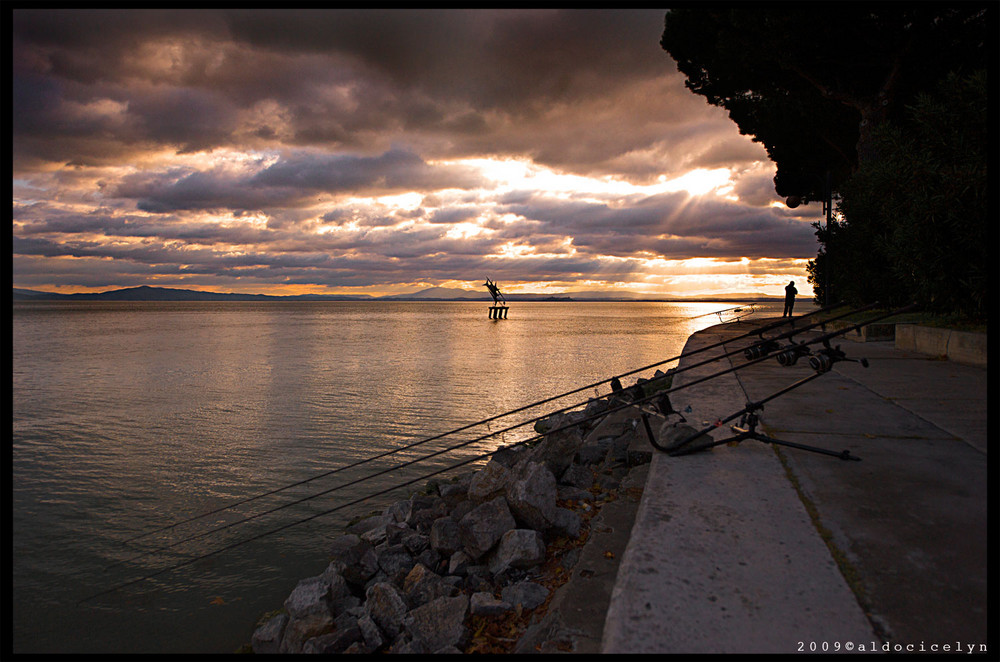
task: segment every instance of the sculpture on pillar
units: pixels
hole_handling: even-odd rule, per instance
[[[496,283],[487,278],[483,286],[487,287],[493,299],[493,306],[490,307],[490,319],[506,319],[508,308],[504,297]],[[498,303],[503,301],[503,306]]]

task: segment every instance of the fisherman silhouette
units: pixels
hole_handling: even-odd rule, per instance
[[[791,317],[794,304],[795,296],[797,294],[797,290],[794,285],[794,281],[791,281],[785,288],[785,294],[784,311],[782,317]]]

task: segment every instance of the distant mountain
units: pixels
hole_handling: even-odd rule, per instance
[[[628,291],[575,291],[566,293],[562,296],[570,297],[575,301],[655,301],[678,302],[721,302],[744,303],[768,301],[784,297],[763,295],[756,293],[741,293],[721,295],[697,295],[693,296],[673,295],[658,295]]]
[[[86,300],[109,301],[235,301],[328,300],[332,301],[349,300],[356,301],[373,299],[367,295],[292,295],[280,296],[257,294],[223,293],[197,291],[193,290],[144,286],[94,293],[85,293],[63,294],[13,288],[13,300]]]
[[[414,293],[379,297],[373,297],[369,295],[272,295],[207,292],[183,289],[141,286],[96,293],[63,294],[16,288],[12,288],[14,301],[69,300],[121,301],[287,301],[294,300],[317,301],[374,301],[378,300],[415,301],[493,301],[489,293],[457,288],[432,287]],[[613,292],[588,291],[556,294],[504,294],[506,301],[670,301],[701,301],[743,303],[769,301],[782,298],[764,296],[757,294],[740,294],[690,297],[672,296],[659,297],[633,292]]]
[[[491,302],[492,298],[487,291],[479,292],[457,288],[432,287],[413,293],[386,296],[378,298],[385,300],[487,300]]]
[[[454,288],[433,287],[413,293],[380,297],[379,300],[430,300],[453,301],[481,301],[492,302],[492,296],[486,291],[477,291]],[[508,294],[504,293],[504,299],[509,302],[516,301],[567,301],[572,300],[568,294]]]

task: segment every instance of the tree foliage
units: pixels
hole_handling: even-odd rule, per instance
[[[990,35],[983,6],[973,3],[946,5],[935,3],[844,4],[802,3],[770,7],[754,5],[669,10],[660,44],[673,57],[691,92],[704,96],[711,104],[725,108],[742,132],[763,145],[777,166],[776,189],[779,195],[801,194],[808,200],[820,199],[822,186],[813,175],[831,170],[835,187],[849,176],[868,152],[869,133],[885,121],[900,117],[904,107],[931,81],[969,61],[982,61]]]
[[[832,239],[828,250],[846,260],[831,273],[847,269],[853,282],[841,282],[841,293],[854,301],[877,299],[894,303],[917,300],[930,310],[980,318],[986,315],[988,279],[986,222],[987,178],[987,72],[979,71],[966,76],[948,75],[934,91],[919,95],[901,122],[884,124],[873,137],[883,157],[863,165],[843,187],[840,208],[845,228]]]
[[[742,132],[762,144],[776,166],[775,189],[779,197],[800,196],[806,202],[825,198],[824,174],[829,172],[843,219],[826,228],[815,225],[822,248],[808,269],[819,302],[829,280],[833,300],[899,302],[917,300],[934,310],[984,315],[986,295],[985,229],[986,141],[985,69],[995,55],[996,16],[988,4],[884,3],[871,5],[802,3],[777,6],[688,7],[667,12],[661,46],[675,59],[689,89],[726,110]]]

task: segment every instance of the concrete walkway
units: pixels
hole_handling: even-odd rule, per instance
[[[860,462],[752,440],[675,458],[656,451],[611,597],[603,630],[602,653],[789,653],[893,646],[976,645],[987,644],[987,393],[986,370],[896,350],[892,342],[856,343],[843,337],[833,341],[852,358],[868,358],[868,369],[855,362],[836,362],[833,370],[765,404],[757,431],[781,440],[836,451],[849,450]],[[784,368],[773,359],[672,393],[672,403],[699,429],[814,373],[805,359]],[[756,321],[712,327],[691,337],[684,353],[747,333]],[[676,375],[674,388],[746,362],[740,353]],[[724,353],[721,348],[681,360],[681,367]],[[712,432],[717,441],[734,435],[727,424]],[[726,350],[743,350],[750,338],[729,343]]]

